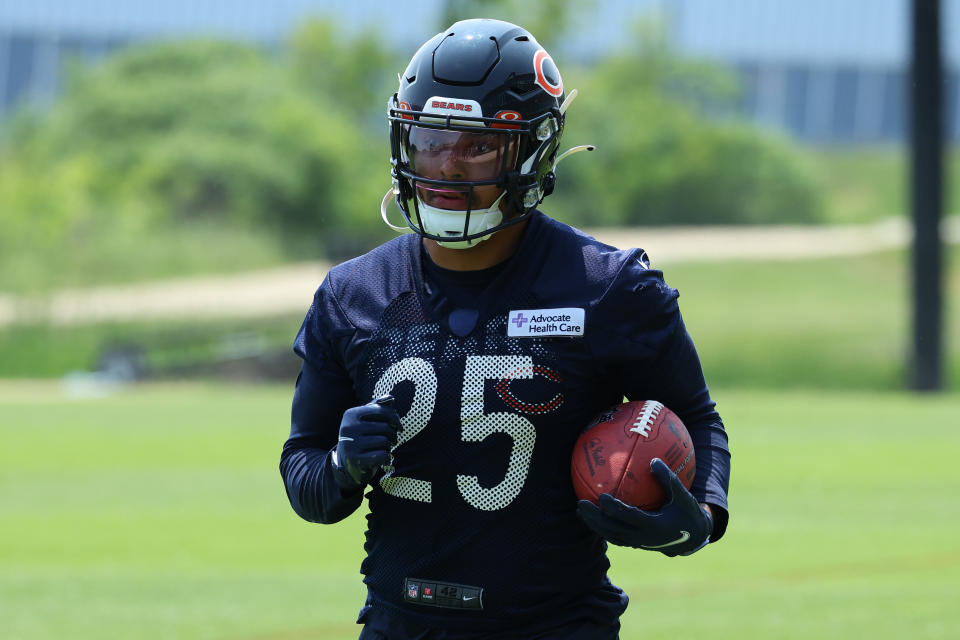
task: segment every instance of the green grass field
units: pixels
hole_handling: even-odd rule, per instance
[[[871,147],[803,148],[803,152],[815,167],[815,174],[821,185],[825,203],[825,223],[853,223],[874,221],[894,215],[909,215],[911,208],[911,189],[909,164],[909,149],[892,146]],[[944,153],[944,207],[946,213],[960,213],[960,148],[952,146]]]
[[[3,382],[0,387],[0,639],[78,638],[355,639],[359,629],[353,622],[364,593],[359,574],[363,521],[361,513],[331,527],[300,522],[288,507],[277,468],[279,449],[287,433],[290,388],[204,385],[155,385],[131,388],[107,397],[68,397],[55,382]],[[624,621],[623,640],[685,637],[736,638],[954,638],[960,635],[960,551],[957,547],[960,438],[960,395],[914,396],[901,393],[715,390],[733,444],[732,520],[725,540],[693,557],[670,559],[648,552],[614,549],[612,578],[632,596]]]
[[[680,290],[680,307],[701,355],[708,381],[714,385],[759,388],[902,389],[908,378],[907,364],[911,350],[911,311],[909,254],[899,250],[868,255],[776,262],[733,262],[676,264],[663,267],[666,281]],[[945,251],[944,368],[945,385],[960,391],[960,263],[960,246]]]

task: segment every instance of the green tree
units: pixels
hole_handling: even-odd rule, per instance
[[[309,22],[291,36],[289,49],[271,54],[248,45],[215,41],[166,42],[130,47],[92,68],[76,68],[64,95],[47,111],[19,114],[0,129],[0,289],[63,285],[102,279],[145,277],[249,263],[272,259],[353,255],[392,235],[380,222],[377,208],[390,179],[384,103],[410,53],[392,53],[371,31],[349,36],[332,23]],[[597,152],[575,156],[560,168],[558,193],[547,202],[548,211],[580,225],[807,222],[819,219],[819,193],[801,156],[786,142],[741,123],[715,118],[736,98],[736,82],[709,65],[676,59],[656,28],[646,27],[626,50],[582,70],[558,58],[568,92],[576,86],[582,94],[568,113],[567,144],[596,143]],[[548,46],[568,28],[582,5],[570,2],[533,4],[510,0],[450,1],[447,20],[483,14],[524,24]],[[231,251],[230,233],[239,238]]]
[[[309,92],[323,102],[336,104],[349,113],[363,114],[365,121],[384,118],[387,98],[397,88],[397,74],[403,71],[404,61],[385,46],[382,36],[370,29],[354,34],[346,34],[336,23],[322,20],[312,20],[303,24],[290,38],[290,54],[294,77]]]
[[[460,20],[475,18],[493,18],[515,23],[529,31],[552,55],[556,55],[561,49],[563,38],[577,21],[587,15],[595,3],[591,0],[554,0],[539,2],[530,2],[526,0],[446,0],[443,5],[437,29],[443,29]]]
[[[350,142],[364,137],[338,104],[301,92],[285,69],[269,61],[262,52],[239,44],[215,42],[181,42],[131,49],[77,80],[48,117],[40,134],[31,141],[34,161],[82,155],[96,156],[110,177],[100,189],[119,203],[143,200],[155,216],[172,221],[210,219],[237,224],[262,224],[289,231],[320,226],[331,209],[339,207],[343,187],[353,185],[337,158],[348,156],[356,149]]]
[[[731,74],[708,64],[681,60],[672,54],[657,30],[648,26],[642,29],[631,51],[614,54],[586,72],[565,72],[567,88],[578,87],[581,94],[568,113],[565,140],[568,144],[595,143],[598,149],[592,154],[575,156],[559,169],[558,192],[564,196],[548,203],[570,221],[588,225],[720,224],[743,223],[817,222],[822,211],[821,193],[805,157],[784,139],[733,119],[715,116],[728,110],[737,95],[737,86]]]
[[[221,238],[238,229],[278,242],[294,257],[316,256],[329,248],[352,245],[337,238],[348,227],[367,240],[384,237],[375,208],[390,181],[381,141],[357,113],[357,105],[371,99],[372,90],[345,81],[330,94],[306,86],[303,67],[243,44],[213,41],[180,41],[130,47],[93,68],[77,69],[65,93],[48,111],[14,119],[7,128],[0,151],[0,243],[5,266],[22,254],[17,263],[20,272],[49,268],[48,285],[69,283],[77,271],[65,256],[92,261],[115,252],[118,263],[141,264],[143,251],[138,242],[158,239],[158,230],[218,230]],[[354,49],[345,41],[340,50],[363,72],[371,44],[361,38]],[[303,57],[319,27],[311,25],[294,37]]]

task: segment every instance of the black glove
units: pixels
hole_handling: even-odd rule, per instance
[[[651,461],[651,470],[667,493],[667,501],[659,511],[647,511],[628,505],[609,494],[599,495],[600,507],[587,500],[579,501],[577,513],[592,529],[613,544],[659,551],[668,556],[690,555],[707,544],[713,527],[713,519],[662,460],[656,458]]]
[[[339,438],[333,457],[336,478],[339,485],[347,491],[354,491],[371,481],[381,466],[389,463],[391,447],[397,442],[400,419],[392,405],[394,398],[388,395],[362,406],[354,407],[344,412],[339,431]]]

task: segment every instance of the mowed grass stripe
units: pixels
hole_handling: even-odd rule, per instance
[[[777,262],[725,262],[666,265],[663,272],[668,283],[680,290],[680,308],[700,353],[708,381],[711,385],[774,388],[795,387],[823,389],[903,389],[911,347],[910,325],[911,307],[909,254],[900,250],[864,256]],[[960,248],[954,247],[945,254],[944,365],[946,385],[960,391],[960,322],[955,320],[960,314]]]

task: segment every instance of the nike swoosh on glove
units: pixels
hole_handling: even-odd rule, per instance
[[[354,491],[370,482],[382,466],[389,463],[391,449],[397,442],[400,419],[393,405],[393,396],[384,396],[364,405],[351,408],[344,412],[341,422],[338,441],[333,457],[335,476],[339,485],[347,491]]]
[[[713,519],[662,460],[656,458],[651,461],[651,470],[666,491],[667,501],[659,511],[647,511],[628,505],[609,494],[600,494],[599,499],[600,507],[587,500],[580,500],[576,512],[590,527],[612,544],[659,551],[668,556],[689,555],[697,551],[708,543],[713,526]]]

